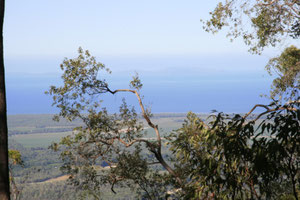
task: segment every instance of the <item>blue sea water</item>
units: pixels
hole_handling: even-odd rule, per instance
[[[144,97],[145,104],[150,105],[153,113],[164,112],[186,112],[191,111],[196,112],[207,113],[214,109],[218,111],[229,112],[247,112],[255,103],[268,103],[268,99],[259,97],[262,94],[268,94],[272,78],[267,76],[263,68],[267,59],[248,57],[240,57],[228,58],[225,56],[220,56],[214,59],[212,57],[172,58],[128,58],[122,59],[110,58],[104,59],[106,65],[110,67],[113,72],[110,76],[106,74],[104,76],[110,84],[113,89],[122,88],[128,88],[128,84],[135,72],[138,72],[142,81],[144,86],[141,92]],[[55,108],[51,106],[52,102],[50,96],[43,93],[48,90],[50,85],[58,85],[62,83],[60,79],[59,64],[61,60],[20,60],[14,59],[6,61],[6,81],[8,110],[8,114],[24,114],[55,113],[59,111]],[[107,106],[110,112],[117,112],[121,101],[124,96],[128,100],[129,104],[137,105],[136,97],[131,94],[117,94],[115,95],[103,95],[103,106]]]

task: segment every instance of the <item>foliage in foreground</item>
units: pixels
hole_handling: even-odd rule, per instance
[[[204,22],[204,29],[209,32],[215,33],[227,27],[227,36],[233,40],[239,37],[243,39],[246,45],[250,46],[249,51],[253,53],[261,53],[265,47],[278,45],[288,38],[291,39],[299,39],[300,33],[300,4],[299,0],[228,0],[224,1],[220,1],[217,5],[214,11],[210,12],[210,19]]]
[[[71,121],[80,118],[85,124],[74,129],[73,135],[64,137],[59,144],[53,143],[52,150],[62,149],[61,157],[64,163],[62,170],[71,175],[70,183],[82,190],[86,190],[88,195],[95,198],[101,198],[101,187],[109,185],[114,193],[115,186],[122,187],[137,188],[140,196],[149,199],[163,199],[167,198],[188,199],[272,199],[293,197],[297,199],[299,195],[300,165],[300,122],[299,99],[294,95],[293,100],[282,106],[279,101],[275,101],[268,105],[256,105],[250,112],[243,116],[237,115],[232,117],[219,113],[207,124],[192,113],[188,114],[187,119],[181,128],[171,133],[166,137],[161,137],[159,128],[151,120],[150,110],[145,109],[140,92],[142,85],[137,75],[130,83],[131,89],[122,89],[112,90],[102,75],[97,73],[101,70],[110,72],[103,64],[99,63],[86,51],[79,49],[79,56],[74,59],[65,59],[62,65],[64,85],[60,87],[51,86],[49,92],[53,97],[54,105],[59,108],[60,112],[56,119],[63,117]],[[147,126],[155,131],[156,135],[155,139],[145,137],[144,124],[139,121],[137,111],[128,105],[124,99],[118,114],[109,114],[105,108],[101,108],[101,95],[107,93],[113,95],[120,92],[131,93],[136,96],[141,111],[141,115],[147,123]],[[257,107],[266,109],[253,120],[246,120]],[[168,148],[170,153],[165,156],[162,152],[162,148]]]
[[[300,111],[295,112],[290,105],[285,107],[286,109],[268,114],[264,120],[257,127],[255,121],[246,122],[244,117],[237,115],[233,118],[221,113],[217,115],[215,120],[211,122],[211,128],[205,128],[202,121],[193,113],[189,114],[182,128],[172,135],[175,139],[172,143],[172,150],[180,164],[177,164],[178,169],[184,176],[189,179],[185,188],[188,198],[199,198],[204,199],[211,197],[226,199],[276,199],[287,195],[298,196],[299,190],[300,161],[299,156],[300,128]]]

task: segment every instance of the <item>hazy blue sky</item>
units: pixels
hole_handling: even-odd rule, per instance
[[[254,56],[247,53],[247,48],[240,40],[230,44],[224,31],[216,35],[212,35],[202,30],[201,18],[205,19],[209,17],[209,11],[213,9],[217,1],[212,0],[208,1],[191,0],[186,2],[173,0],[157,1],[145,1],[131,0],[127,1],[77,0],[53,0],[49,1],[33,0],[24,1],[18,0],[6,1],[6,10],[4,31],[8,103],[8,110],[9,114],[24,113],[52,113],[57,111],[50,107],[51,98],[42,93],[52,84],[58,84],[60,74],[59,65],[63,58],[76,56],[76,52],[79,46],[87,49],[102,62],[108,66],[114,72],[109,78],[113,86],[125,88],[135,71],[139,73],[144,83],[145,100],[151,104],[154,112],[185,112],[191,110],[198,112],[208,112],[213,109],[226,111],[243,112],[247,111],[254,103],[267,102],[258,95],[267,92],[270,84],[270,79],[263,70],[264,66],[269,58],[274,56],[274,51],[267,51],[261,56]],[[111,98],[107,98],[107,105],[114,108],[122,97],[118,96]]]

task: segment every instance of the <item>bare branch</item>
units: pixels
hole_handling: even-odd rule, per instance
[[[257,121],[259,118],[268,113],[277,111],[282,110],[298,111],[298,109],[293,107],[284,107],[270,108],[269,106],[261,104],[259,104],[255,105],[246,115],[244,115],[243,119],[246,119],[256,108],[261,107],[266,109],[267,110],[263,112],[258,115],[253,121]],[[285,105],[290,104],[294,102],[289,102]],[[300,102],[298,101],[297,101],[295,102]]]
[[[266,109],[267,110],[269,110],[269,107],[267,105],[257,104],[245,115],[244,115],[243,119],[245,119],[258,107],[262,107]]]

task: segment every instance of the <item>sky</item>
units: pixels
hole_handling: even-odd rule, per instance
[[[122,1],[113,0],[109,1],[95,0],[53,0],[49,1],[33,0],[24,1],[18,0],[6,1],[4,32],[4,42],[8,114],[22,114],[55,113],[59,111],[51,106],[51,97],[44,94],[50,85],[61,85],[59,65],[65,57],[71,58],[77,56],[77,50],[79,46],[90,51],[97,59],[111,69],[113,73],[106,77],[114,88],[127,88],[132,75],[138,72],[144,85],[142,93],[145,97],[145,103],[151,105],[153,112],[209,112],[214,109],[226,112],[247,112],[255,103],[265,103],[269,100],[260,97],[261,94],[267,94],[272,80],[265,71],[264,67],[270,58],[276,56],[275,50],[265,51],[262,56],[252,55],[247,52],[247,48],[240,39],[232,43],[226,36],[226,31],[214,35],[203,31],[200,19],[207,19],[218,1],[213,0],[209,1],[192,0],[185,2],[177,0],[154,1],[142,1],[134,0]],[[113,97],[105,97],[104,105],[110,108],[112,112],[116,111],[123,96],[117,95]],[[126,97],[130,103],[135,104],[136,100],[131,96]]]

